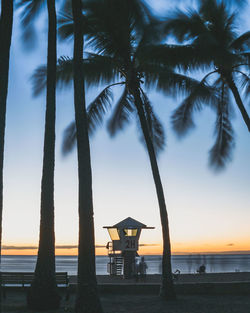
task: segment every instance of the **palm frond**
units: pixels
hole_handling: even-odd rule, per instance
[[[111,90],[111,86],[109,86],[102,90],[102,91],[87,108],[88,124],[89,133],[92,134],[96,130],[97,126],[101,125],[103,121],[103,119],[108,110],[110,109],[113,98],[113,95]]]
[[[59,13],[58,24],[58,30],[59,38],[64,40],[65,39],[72,39],[73,37],[73,18],[71,10],[71,8],[70,7],[70,12],[64,11],[63,11]]]
[[[231,48],[233,48],[233,49],[242,51],[243,50],[250,47],[250,31],[248,31],[246,32],[234,40],[231,44]]]
[[[70,2],[66,1],[65,5],[64,5],[62,10],[60,11],[58,15],[59,17],[57,23],[58,21],[58,30],[59,38],[63,40],[68,39],[68,40],[73,39],[73,34],[74,30],[72,10]],[[83,12],[82,17],[83,34],[87,34],[91,32],[89,22],[87,17]]]
[[[47,78],[47,66],[45,65],[41,65],[43,66],[39,66],[34,72],[31,77],[32,87],[33,96],[35,96],[35,97],[41,94],[44,89],[46,88]]]
[[[107,87],[101,92],[87,108],[87,114],[88,126],[89,134],[92,135],[98,125],[102,123],[104,115],[108,110],[110,106],[113,97],[112,93],[110,89],[112,87]],[[69,125],[65,130],[63,135],[62,152],[63,155],[66,155],[72,151],[76,144],[76,128],[75,121],[72,121]]]
[[[249,97],[250,93],[250,76],[243,72],[239,70],[235,70],[235,73],[239,74],[240,76],[238,80],[239,81],[241,90],[244,92],[246,97]]]
[[[64,56],[63,56],[58,59],[57,70],[57,87],[60,88],[64,88],[70,86],[71,86],[73,78],[73,62],[71,58]],[[31,77],[31,81],[33,86],[33,95],[36,96],[40,95],[45,88],[46,88],[47,78],[47,66],[45,65],[41,65],[36,69]]]
[[[221,100],[218,105],[217,118],[215,127],[215,131],[216,139],[214,144],[209,153],[209,165],[217,171],[223,169],[226,165],[232,158],[232,153],[234,146],[234,134],[232,126],[230,119],[230,111],[228,107],[229,101],[229,97],[226,92],[224,94],[224,87],[222,91],[222,96]]]
[[[150,102],[150,101],[144,91],[141,88],[141,97],[144,109],[144,111],[146,119],[149,132],[154,148],[156,154],[157,154],[165,148],[166,141],[164,129],[162,124],[154,113],[153,108]],[[144,138],[143,141],[144,143]]]
[[[231,12],[231,10],[225,3],[225,1],[209,0],[204,0],[199,2],[199,7],[197,12],[193,10],[188,10],[183,12],[178,11],[166,22],[166,26],[180,41],[184,41],[188,40],[188,43],[195,47],[195,53],[197,50],[197,55],[202,57],[204,62],[217,67],[224,66],[228,67],[237,63],[239,56],[235,54],[235,50],[230,45],[236,40],[237,36],[236,29],[236,22],[237,14]],[[247,35],[244,36],[237,42],[238,44],[246,39]],[[194,53],[195,58],[196,60],[196,55]]]
[[[203,80],[195,86],[190,94],[174,112],[171,119],[172,125],[174,130],[179,137],[186,135],[191,129],[195,127],[193,119],[193,113],[202,109],[205,104],[214,106],[214,105],[218,100],[218,92],[216,88],[208,85]]]
[[[116,62],[113,57],[99,55],[92,53],[85,53],[86,57],[83,61],[83,68],[85,81],[87,85],[97,85],[95,86],[110,84],[118,81],[120,77],[119,69]]]
[[[246,0],[227,0],[227,4],[233,6],[235,6],[238,10],[240,7],[240,9],[245,7],[245,5],[249,2]],[[221,1],[225,1],[223,0],[218,0]]]
[[[29,47],[36,42],[36,37],[34,27],[34,22],[38,16],[45,3],[45,0],[18,0],[16,4],[17,9],[18,8],[22,8],[20,15],[20,18],[22,26],[22,41],[26,46],[26,48],[30,48]]]
[[[145,86],[150,89],[154,88],[157,90],[162,92],[168,96],[176,97],[176,95],[181,96],[186,96],[193,92],[197,87],[200,92],[202,87],[206,95],[208,90],[208,86],[192,78],[185,75],[181,74],[175,72],[172,67],[165,66],[153,64],[147,64],[145,67],[144,77],[145,81]]]
[[[156,20],[158,19],[153,19],[149,24],[145,25],[145,26],[141,35],[141,38],[138,38],[136,48],[135,57],[133,58],[138,58],[138,55],[142,55],[140,56],[143,57],[143,51],[145,51],[145,47],[154,46],[159,45],[164,38],[164,33],[162,30],[162,21]]]
[[[200,16],[198,12],[193,9],[190,9],[185,12],[180,11],[182,10],[177,10],[170,12],[170,14],[166,17],[166,21],[164,23],[164,29],[166,34],[173,34],[178,41],[180,42],[192,40],[202,33],[207,32],[207,30],[204,24],[204,22]]]
[[[16,8],[21,8],[23,9],[21,13],[21,20],[24,27],[26,27],[30,25],[33,21],[34,19],[38,17],[39,14],[41,9],[45,4],[45,0],[18,0],[16,3]]]
[[[147,67],[147,64],[160,66],[161,65],[171,67],[173,68],[176,67],[181,70],[205,70],[208,68],[210,68],[213,63],[213,59],[211,58],[211,54],[205,49],[200,48],[193,45],[184,45],[154,44],[143,46],[137,53],[137,55],[142,65]]]
[[[209,0],[202,0],[204,1],[200,1],[199,12],[202,15],[206,22],[210,22],[212,24],[208,24],[207,27],[210,31],[217,27],[221,29],[222,29],[225,25],[228,30],[232,31],[234,28],[235,21],[237,14],[236,10],[232,15],[231,11],[231,9],[225,1]]]
[[[238,63],[240,67],[241,65],[242,64],[246,69],[247,67],[248,72],[250,69],[250,52],[244,51],[246,52],[242,52],[237,54],[239,57],[239,61]],[[237,67],[237,64],[236,65]]]
[[[128,1],[118,0],[102,0],[100,1],[94,1],[88,8],[87,16],[88,20],[91,25],[92,33],[89,34],[88,39],[89,39],[88,44],[92,49],[93,47],[98,54],[106,55],[121,59],[124,61],[128,61],[133,54],[133,47],[137,45],[144,35],[145,26],[151,23],[156,23],[156,17],[152,15],[151,11],[143,1],[139,0],[132,0]]]
[[[124,128],[129,122],[134,111],[134,101],[127,88],[125,87],[123,93],[117,103],[115,107],[112,115],[108,122],[108,130],[110,135],[112,136],[116,135],[117,132],[124,129]]]
[[[73,59],[69,57],[65,56],[61,56],[58,60],[57,67],[57,87],[60,89],[67,87],[72,85],[73,77]]]
[[[76,145],[76,128],[75,121],[72,121],[64,131],[63,136],[62,149],[62,153],[63,155],[67,155],[68,153],[72,152],[73,149]]]
[[[113,59],[108,57],[100,56],[93,54],[85,54],[90,58],[86,59],[83,59],[83,64],[84,78],[87,86],[111,83],[119,78],[119,72],[117,69]],[[72,58],[66,56],[62,56],[58,59],[57,70],[57,87],[60,89],[71,86],[73,79],[73,62]],[[39,95],[46,87],[47,73],[47,67],[43,65],[37,68],[32,76],[33,92],[35,96]]]
[[[131,15],[133,16],[133,20],[135,24],[137,31],[144,30],[145,25],[147,25],[157,20],[157,16],[153,14],[151,8],[147,5],[145,1],[137,0],[133,0],[128,2],[128,16]]]
[[[88,46],[95,49],[98,54],[108,55],[114,57],[121,56],[125,59],[129,58],[130,53],[131,41],[131,27],[132,27],[130,19],[128,17],[128,1],[115,0],[105,0],[101,1],[100,0],[98,5],[94,5],[89,11],[88,18],[92,26],[92,32],[89,37]]]
[[[85,53],[88,58],[83,58],[83,71],[85,82],[87,87],[91,85],[97,85],[95,86],[101,85],[108,84],[112,83],[119,78],[119,73],[117,69],[113,59],[108,57],[100,56],[95,54]],[[57,68],[57,81],[59,88],[64,88],[62,87],[68,86],[72,83],[73,75],[73,59],[64,56],[59,58]]]

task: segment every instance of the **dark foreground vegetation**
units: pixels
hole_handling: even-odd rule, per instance
[[[250,296],[179,296],[177,300],[168,302],[159,299],[159,297],[155,295],[101,295],[101,299],[105,313],[183,313],[238,313],[246,313],[250,311]],[[25,300],[25,295],[23,291],[8,292],[8,297],[4,302],[2,312],[23,313],[30,313],[34,311],[27,310],[24,304]],[[74,312],[74,296],[71,296],[69,301],[62,300],[61,308],[57,310],[48,310],[47,313],[51,313]]]

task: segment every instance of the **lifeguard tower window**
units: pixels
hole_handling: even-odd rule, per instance
[[[120,240],[120,236],[119,236],[117,228],[108,228],[108,230],[111,240]]]
[[[135,237],[137,234],[138,229],[125,229],[123,230],[126,237],[128,236]]]

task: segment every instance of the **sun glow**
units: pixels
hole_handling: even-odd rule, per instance
[[[213,242],[207,243],[203,242],[189,243],[172,243],[172,254],[176,255],[191,254],[207,254],[214,253],[218,254],[222,253],[243,254],[250,254],[249,245],[248,240],[244,240],[232,243],[220,242]],[[2,252],[3,255],[37,255],[37,246],[33,245],[3,245]],[[141,243],[139,249],[139,255],[160,255],[162,252],[162,243],[151,244]],[[76,256],[78,252],[77,245],[60,245],[56,246],[55,253],[57,255],[69,255]],[[96,247],[96,255],[107,255],[107,250],[104,245],[99,245],[99,243]]]

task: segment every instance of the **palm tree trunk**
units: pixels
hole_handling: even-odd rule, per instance
[[[55,156],[55,130],[56,108],[56,64],[57,60],[56,45],[56,19],[55,0],[47,0],[48,18],[49,27],[48,32],[47,74],[47,89],[46,106],[45,129],[44,145],[43,166],[41,189],[41,198],[40,233],[38,255],[35,272],[35,277],[28,295],[27,300],[29,308],[40,310],[57,309],[60,304],[60,297],[57,292],[55,273],[55,244],[54,221],[54,178]]]
[[[173,282],[172,276],[171,255],[171,249],[169,227],[168,217],[165,200],[163,189],[158,166],[156,157],[152,141],[150,137],[148,128],[144,112],[143,105],[140,94],[139,90],[133,87],[133,94],[141,126],[146,144],[150,160],[151,167],[156,189],[158,199],[162,229],[163,243],[162,271],[162,282],[160,296],[168,300],[176,298]]]
[[[77,313],[102,313],[102,308],[98,294],[95,267],[95,249],[94,226],[93,211],[92,188],[92,179],[90,153],[89,139],[88,135],[86,111],[84,80],[82,68],[83,50],[83,44],[82,4],[82,0],[72,0],[72,8],[74,24],[74,58],[73,62],[74,80],[74,96],[75,116],[78,162],[78,172],[79,188],[78,192],[79,202],[79,234],[78,257],[78,266],[77,291],[75,309]]]
[[[6,106],[8,89],[9,67],[10,50],[12,34],[13,18],[13,0],[1,0],[1,8],[0,31],[0,40],[1,44],[0,53],[0,267],[1,263],[2,231],[2,222],[3,200],[3,172],[4,150],[5,127],[6,119]],[[0,291],[0,302],[1,300],[1,289]],[[1,287],[1,280],[0,282],[0,289]]]
[[[227,75],[226,80],[232,92],[236,102],[240,111],[244,121],[247,127],[249,132],[250,132],[250,119],[248,114],[241,99],[241,97],[237,88],[232,77],[228,76]]]

